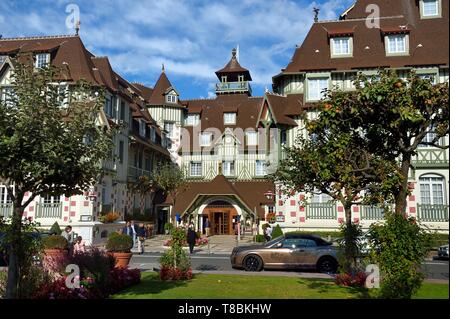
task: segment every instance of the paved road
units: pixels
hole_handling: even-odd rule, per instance
[[[229,255],[225,254],[215,254],[211,256],[205,255],[195,255],[191,255],[192,270],[205,271],[230,271],[244,274],[244,271],[232,270]],[[449,280],[449,261],[434,260],[432,261],[427,261],[422,265],[427,279]],[[162,254],[150,253],[142,255],[134,255],[132,261],[131,259],[132,266],[141,268],[142,269],[151,269],[159,267],[158,257]],[[278,275],[282,272],[276,271],[264,271],[268,274],[272,273]],[[297,272],[283,272],[294,274]],[[305,271],[305,273],[312,273],[309,271]]]

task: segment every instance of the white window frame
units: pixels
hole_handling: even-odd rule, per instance
[[[166,102],[174,104],[178,103],[177,102],[177,96],[174,94],[168,94],[166,97]]]
[[[352,51],[353,47],[352,43],[353,37],[334,37],[330,39],[331,55],[332,58],[343,57],[351,57],[353,53]],[[342,52],[343,44],[345,41],[347,44],[347,52]],[[339,51],[336,50],[339,49]]]
[[[199,124],[200,122],[200,114],[195,113],[193,114],[188,114],[186,118],[185,125],[188,126],[195,126]]]
[[[236,120],[237,116],[235,112],[226,112],[223,114],[224,124],[227,125],[234,125],[236,124]]]
[[[307,100],[310,101],[319,101],[323,98],[325,97],[325,90],[329,90],[330,84],[330,78],[328,77],[310,77],[308,78],[307,79],[307,91],[308,89],[307,96]],[[317,85],[312,86],[312,83],[316,83]],[[326,87],[322,85],[326,82]]]
[[[263,160],[256,160],[255,163],[255,176],[261,177],[267,175],[267,169],[266,162]]]
[[[442,176],[434,174],[427,174],[420,176],[419,180],[420,192],[420,203],[430,205],[445,205],[447,204],[445,184],[445,178]],[[437,197],[434,196],[434,192],[435,188],[434,186],[439,186],[442,194],[441,198],[442,202],[436,202]],[[428,200],[425,200],[424,193],[427,193],[428,196],[425,198],[429,199],[429,203]],[[428,188],[426,191],[426,186]]]
[[[257,146],[258,144],[258,132],[254,131],[247,131],[246,134],[246,142],[248,146]]]
[[[420,14],[422,19],[439,18],[443,15],[441,13],[442,11],[442,4],[441,0],[420,0]],[[430,14],[426,14],[425,9],[426,3],[432,4],[432,2],[435,6],[436,11],[433,12],[435,13]]]
[[[212,133],[210,132],[204,132],[199,135],[200,139],[200,146],[203,147],[211,146],[212,140]],[[207,143],[206,141],[207,137],[205,136],[209,136],[208,141]]]
[[[54,196],[46,195],[41,197],[41,200],[43,204],[57,204],[61,203],[61,197],[60,195]]]
[[[385,35],[385,39],[386,55],[389,56],[409,55],[409,35],[407,34],[393,34],[389,35]],[[400,45],[398,39],[402,39],[403,47],[404,45],[404,50],[402,51],[399,50]],[[395,43],[394,44],[395,48],[396,49],[392,50],[391,43],[391,39],[395,39]]]
[[[198,161],[191,161],[190,164],[190,176],[195,177],[201,177],[202,175],[202,162]]]
[[[222,161],[222,171],[224,176],[231,177],[235,176],[235,161]]]
[[[48,53],[37,53],[36,56],[35,67],[38,68],[43,68],[47,67],[50,63],[50,54]]]

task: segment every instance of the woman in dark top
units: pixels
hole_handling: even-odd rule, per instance
[[[188,231],[187,236],[187,240],[189,247],[191,255],[193,252],[196,241],[196,234],[193,228],[193,225],[190,225]]]
[[[136,229],[136,233],[138,241],[138,252],[139,254],[143,254],[144,252],[144,246],[145,242],[146,234],[145,228],[143,223],[141,223]]]

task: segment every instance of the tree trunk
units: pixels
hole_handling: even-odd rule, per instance
[[[353,269],[356,264],[356,256],[354,256],[354,250],[353,248],[355,244],[355,239],[352,235],[352,212],[351,210],[352,204],[344,204],[345,220],[346,225],[345,230],[344,236],[345,240],[344,255],[347,260],[343,265],[344,271],[347,273],[351,273]]]
[[[19,193],[16,197],[13,203],[14,207],[13,215],[11,223],[11,228],[10,232],[11,240],[9,247],[9,254],[8,275],[6,291],[6,299],[17,299],[21,296],[19,295],[20,289],[20,274],[21,270],[20,263],[20,253],[22,248],[21,231],[22,218],[24,210],[22,206],[23,194],[21,197]]]
[[[409,192],[408,187],[408,180],[409,172],[411,161],[411,155],[412,154],[408,153],[403,155],[401,166],[401,173],[404,178],[401,183],[399,187],[399,191],[395,197],[395,213],[405,215],[406,217],[407,197]]]

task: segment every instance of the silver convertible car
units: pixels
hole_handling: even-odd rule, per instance
[[[320,237],[312,235],[298,234],[290,234],[288,233],[283,236],[277,238],[262,245],[235,247],[230,257],[233,268],[242,269],[249,271],[260,271],[263,269],[296,269],[300,268],[309,269],[315,269],[321,272],[328,273],[332,273],[336,272],[338,267],[337,254],[337,248]]]

